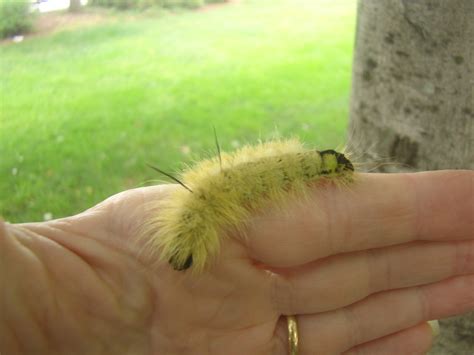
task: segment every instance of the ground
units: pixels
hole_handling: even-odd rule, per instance
[[[67,11],[57,11],[45,13],[38,15],[34,23],[34,28],[32,32],[25,35],[27,38],[49,35],[59,31],[75,29],[76,28],[82,28],[95,25],[109,21],[113,21],[117,19],[111,12],[104,9],[94,8],[96,9],[83,8],[81,12],[75,13],[70,13]],[[194,11],[198,11],[203,12],[216,10],[224,6],[232,6],[240,3],[242,0],[229,0],[225,3],[220,3],[208,4]],[[5,40],[1,40],[0,43],[5,44],[11,42],[11,38]],[[127,17],[132,18],[137,16],[130,15]]]
[[[35,31],[30,35],[39,36],[49,35],[58,31],[75,29],[76,28],[83,28],[89,26],[96,25],[103,22],[112,20],[109,15],[100,11],[84,11],[80,13],[75,13],[61,12],[48,13],[40,15],[35,23]]]

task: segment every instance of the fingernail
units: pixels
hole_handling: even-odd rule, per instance
[[[433,335],[434,339],[435,338],[440,334],[440,328],[438,320],[430,320],[432,321],[428,321],[428,323],[431,328]]]

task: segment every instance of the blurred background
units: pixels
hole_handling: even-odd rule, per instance
[[[344,145],[349,105],[350,81],[356,14],[356,0],[242,0],[238,1],[166,0],[45,0],[38,1],[0,0],[0,203],[0,215],[12,222],[47,220],[77,213],[122,190],[156,183],[155,179],[164,179],[146,165],[151,164],[175,174],[187,163],[216,154],[213,130],[215,126],[222,150],[230,150],[263,139],[297,136],[310,145],[322,150]]]

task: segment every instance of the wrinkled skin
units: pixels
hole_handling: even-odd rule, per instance
[[[288,354],[286,315],[297,314],[301,354],[423,354],[430,348],[433,337],[427,321],[474,310],[474,270],[473,195],[474,173],[470,171],[443,171],[416,174],[361,174],[350,190],[330,186],[317,190],[308,201],[292,203],[282,209],[264,211],[252,219],[245,236],[232,235],[225,239],[219,257],[204,274],[196,276],[187,271],[176,271],[148,253],[144,243],[137,239],[138,230],[150,213],[146,203],[164,198],[176,185],[150,187],[125,191],[78,215],[54,221],[18,225],[0,224],[0,277],[3,281],[0,297],[0,353],[5,354],[210,354]]]

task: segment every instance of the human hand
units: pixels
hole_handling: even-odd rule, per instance
[[[357,182],[349,189],[330,187],[315,190],[311,199],[287,206],[283,212],[265,211],[253,218],[248,228],[248,239],[235,235],[225,239],[218,258],[204,274],[198,276],[173,270],[167,263],[151,258],[136,235],[149,214],[148,202],[165,198],[174,185],[150,187],[126,191],[114,196],[82,214],[51,222],[6,226],[13,238],[0,234],[0,249],[4,257],[5,285],[21,285],[5,289],[2,302],[7,305],[1,330],[0,349],[9,354],[249,354],[288,354],[288,330],[285,315],[296,315],[299,329],[300,354],[423,354],[430,348],[433,336],[425,321],[462,313],[474,309],[474,294],[473,171],[443,171],[417,174],[360,174]]]

